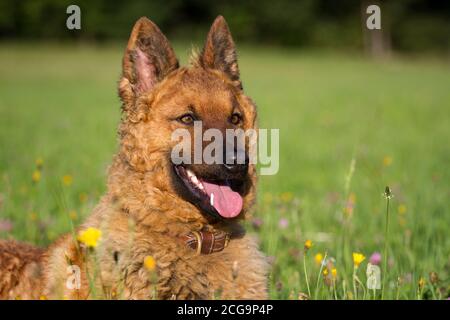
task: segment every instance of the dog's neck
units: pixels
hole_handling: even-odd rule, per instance
[[[193,250],[195,250],[197,255],[204,254],[209,254],[219,252],[225,249],[228,245],[231,240],[234,239],[243,237],[245,234],[245,229],[241,228],[234,228],[234,230],[223,230],[210,228],[206,228],[200,231],[193,231],[178,237],[188,247]]]

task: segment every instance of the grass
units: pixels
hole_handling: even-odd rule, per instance
[[[291,51],[278,49],[242,47],[240,51],[240,64],[245,90],[258,103],[261,128],[280,128],[280,169],[277,175],[260,177],[259,202],[248,228],[260,237],[262,249],[271,259],[270,296],[277,299],[297,298],[307,292],[307,276],[312,298],[322,299],[381,298],[381,290],[368,291],[366,287],[366,267],[371,253],[384,251],[386,214],[385,186],[390,186],[394,196],[390,201],[389,239],[386,247],[388,275],[382,274],[385,299],[445,299],[449,294],[450,250],[449,177],[450,91],[450,67],[447,63],[426,59],[395,59],[383,62],[374,62],[359,56],[339,53]],[[122,46],[74,46],[2,44],[0,50],[0,238],[11,237],[41,245],[46,245],[81,222],[88,214],[105,189],[105,173],[117,145],[116,130],[119,118],[119,103],[116,92]],[[352,252],[362,253],[367,258],[355,269]],[[304,243],[307,239],[314,241],[305,258],[306,271],[303,265]],[[314,258],[319,253],[327,256],[326,264],[317,264]],[[188,46],[177,46],[185,62]],[[39,176],[31,177],[40,166]],[[435,271],[439,279],[428,276]],[[332,268],[338,274],[333,279]]]

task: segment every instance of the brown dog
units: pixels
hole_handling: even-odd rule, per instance
[[[267,265],[265,257],[258,251],[256,241],[246,234],[239,223],[254,203],[256,176],[254,165],[249,163],[213,164],[186,164],[174,165],[170,158],[175,142],[170,138],[173,131],[182,127],[193,134],[195,120],[202,120],[203,130],[214,128],[223,132],[227,129],[251,129],[256,127],[256,107],[244,94],[240,80],[235,47],[225,20],[219,16],[212,25],[202,52],[195,57],[190,67],[179,67],[177,59],[168,41],[155,24],[146,18],[139,19],[133,28],[123,60],[123,72],[119,87],[123,116],[119,128],[120,148],[109,170],[107,192],[85,223],[77,230],[77,234],[91,227],[101,230],[101,239],[91,248],[78,241],[76,235],[69,234],[60,239],[45,251],[13,242],[0,242],[0,298],[6,299],[23,298],[36,299],[42,296],[51,299],[123,298],[128,299],[207,299],[218,298],[267,299]]]

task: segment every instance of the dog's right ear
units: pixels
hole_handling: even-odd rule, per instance
[[[172,71],[178,68],[179,64],[174,52],[168,40],[157,26],[146,17],[141,17],[135,24],[131,33],[123,59],[123,64],[122,77],[119,86],[119,92],[125,111],[134,105],[135,100],[142,94],[149,91],[160,81]]]

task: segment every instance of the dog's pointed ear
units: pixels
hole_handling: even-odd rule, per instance
[[[124,104],[125,108],[133,103],[138,96],[145,92],[149,91],[161,80],[172,71],[178,68],[179,64],[174,52],[168,40],[157,26],[146,17],[141,17],[135,24],[131,33],[123,59],[122,70],[122,78],[119,85],[119,94]]]
[[[225,73],[232,81],[236,87],[242,90],[242,84],[240,80],[239,70],[237,60],[237,56],[234,42],[227,24],[225,20],[222,16],[218,16],[213,23],[207,36],[206,42],[199,59],[200,65],[204,68],[216,69]]]

